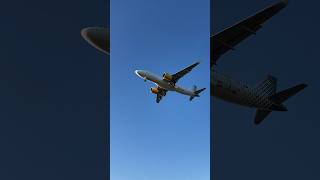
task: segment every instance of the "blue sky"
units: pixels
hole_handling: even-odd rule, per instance
[[[154,84],[145,82],[134,74],[135,69],[145,69],[160,75],[164,72],[174,73],[201,59],[201,64],[190,73],[179,81],[179,85],[190,88],[194,85],[209,88],[209,36],[210,32],[209,9],[209,1],[198,1],[194,0],[182,1],[162,0],[164,1],[148,0],[131,1],[127,0],[111,1],[111,71],[110,75],[111,81],[111,119],[111,180],[126,180],[162,179],[173,180],[179,179],[194,180],[209,179],[209,121],[210,116],[209,111],[210,102],[209,90],[204,91],[200,97],[189,102],[188,97],[172,92],[167,94],[159,104],[155,104],[155,95],[150,93],[150,89]]]

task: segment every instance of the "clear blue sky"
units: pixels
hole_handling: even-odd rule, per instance
[[[139,69],[148,70],[160,75],[164,72],[176,72],[200,59],[202,63],[190,73],[179,81],[179,85],[190,88],[194,85],[209,88],[209,58],[210,10],[209,1],[187,0],[189,1],[167,0],[160,1],[154,0],[140,0],[136,1],[124,0],[111,1],[111,75],[111,160],[111,180],[118,180],[164,180],[174,180],[178,179],[193,180],[209,179],[209,131],[210,105],[209,90],[204,91],[200,97],[190,102],[188,97],[170,91],[158,105],[155,101],[155,95],[150,93],[150,89],[154,84],[144,82],[134,74],[134,70]]]

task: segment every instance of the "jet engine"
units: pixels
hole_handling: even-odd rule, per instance
[[[151,88],[151,92],[155,94],[158,94],[159,92],[158,88],[153,88],[155,87]]]
[[[164,73],[163,76],[163,80],[170,81],[172,80],[172,75],[171,75],[168,73]]]

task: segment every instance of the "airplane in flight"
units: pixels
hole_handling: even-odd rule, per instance
[[[108,55],[110,55],[110,33],[108,28],[98,27],[88,27],[81,30],[81,34],[82,36],[87,42],[100,51]]]
[[[299,84],[293,87],[277,92],[277,79],[274,77],[269,75],[266,79],[254,87],[250,87],[243,83],[232,79],[218,72],[216,68],[216,65],[220,57],[231,50],[235,50],[234,47],[239,43],[251,35],[255,35],[262,26],[262,24],[281,10],[287,5],[287,1],[284,0],[266,8],[254,15],[228,28],[210,37],[210,50],[211,54],[210,63],[211,68],[210,87],[210,95],[226,101],[253,108],[257,108],[254,123],[259,124],[273,111],[287,111],[287,109],[283,103],[289,98],[304,89],[308,85],[304,84]]]
[[[186,95],[190,97],[189,99],[191,102],[194,97],[199,97],[199,94],[207,88],[203,88],[198,90],[196,86],[194,86],[192,90],[190,90],[177,86],[176,84],[180,78],[181,78],[191,71],[191,70],[199,64],[199,62],[196,62],[188,67],[174,74],[164,73],[162,77],[155,75],[150,72],[142,70],[137,70],[135,71],[136,75],[137,75],[146,81],[148,80],[156,84],[157,87],[152,87],[151,90],[152,93],[156,94],[156,102],[159,103],[162,98],[162,97],[166,95],[167,91],[173,91]]]

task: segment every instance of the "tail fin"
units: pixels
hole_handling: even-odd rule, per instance
[[[282,91],[274,94],[269,97],[271,101],[275,102],[274,103],[273,107],[270,108],[273,108],[275,110],[281,111],[285,111],[287,110],[285,106],[282,103],[302,90],[308,86],[305,84],[300,84]],[[260,124],[271,112],[271,110],[268,110],[258,109],[255,116],[255,120],[254,123],[256,124]]]
[[[193,91],[195,92],[197,90],[197,86],[195,84],[192,88]]]
[[[258,94],[262,94],[264,96],[270,96],[276,93],[277,83],[277,79],[274,77],[270,75],[269,74],[265,80],[259,83],[258,84],[255,88],[255,90]]]
[[[195,95],[194,96],[190,96],[189,100],[192,101],[194,97],[199,97],[199,94],[207,88],[201,88],[203,89],[196,90],[196,86],[194,86],[194,90],[193,88],[194,92]]]

